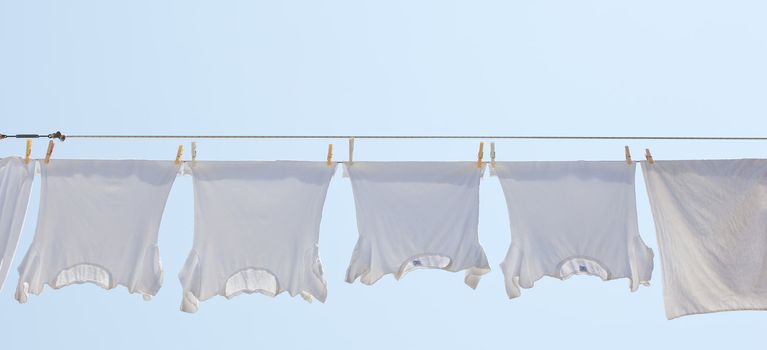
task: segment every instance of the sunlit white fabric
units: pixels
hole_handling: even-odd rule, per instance
[[[500,181],[507,201],[512,235],[512,241],[506,257],[501,266],[505,276],[507,293],[511,299],[521,295],[520,288],[531,288],[535,282],[544,276],[565,279],[575,274],[595,275],[605,280],[629,277],[631,290],[635,291],[639,285],[649,283],[653,266],[653,253],[643,242],[638,233],[635,197],[635,165],[608,161],[596,162],[575,161],[571,162],[497,162],[494,170]]]
[[[707,160],[657,161],[651,165],[643,164],[643,171],[655,223],[662,262],[666,316],[670,319],[685,315],[732,310],[767,310],[767,160],[743,159],[739,160]]]
[[[347,273],[346,281],[350,283],[359,277],[362,283],[372,284],[386,274],[393,274],[398,279],[411,270],[423,268],[436,268],[454,272],[466,270],[465,282],[472,288],[476,287],[481,276],[489,271],[487,260],[478,238],[479,186],[483,171],[473,162],[354,162],[352,166],[346,166],[345,170],[351,180],[355,200],[359,237]]]
[[[107,160],[51,160],[49,164],[41,164],[41,196],[38,222],[34,239],[19,269],[20,277],[15,299],[23,303],[27,301],[28,293],[40,294],[46,284],[55,289],[75,283],[94,283],[108,290],[122,284],[132,293],[142,293],[146,299],[156,294],[162,284],[162,272],[157,243],[159,227],[167,197],[180,167],[172,161]]]
[[[15,157],[0,158],[0,289],[2,289],[3,283],[7,275],[17,247],[27,208],[31,187],[35,174],[35,162],[31,161],[26,165],[21,158]]]
[[[197,162],[188,165],[194,179],[195,201],[195,235],[193,248],[179,277],[184,290],[181,311],[197,312],[199,301],[219,295],[229,298],[239,294],[256,292],[271,296],[287,291],[292,297],[299,294],[310,302],[312,297],[324,302],[327,292],[318,251],[319,229],[325,197],[335,168],[321,162],[274,161],[270,162]]]

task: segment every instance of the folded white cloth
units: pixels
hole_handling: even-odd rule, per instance
[[[359,277],[364,284],[372,284],[386,274],[393,273],[397,280],[410,270],[422,268],[437,268],[455,272],[466,270],[465,283],[475,289],[481,276],[489,271],[487,260],[478,238],[479,185],[483,172],[474,162],[355,162],[344,168],[351,180],[355,200],[359,237],[347,273],[346,281],[351,283]]]
[[[32,161],[27,164],[19,157],[8,157],[0,159],[0,290],[2,288],[17,247],[27,208],[32,183],[34,178],[36,162]]]
[[[27,301],[28,293],[40,294],[45,284],[55,289],[75,283],[94,283],[108,290],[122,284],[132,293],[142,293],[146,299],[156,294],[162,284],[162,272],[157,244],[159,226],[166,201],[179,168],[173,161],[105,160],[51,160],[49,164],[41,164],[41,200],[35,237],[19,269],[20,277],[15,298],[22,303]]]
[[[666,316],[670,319],[685,315],[732,310],[767,310],[767,160],[742,159],[732,160],[657,161],[653,164],[643,164],[643,171],[657,232],[663,271]]]
[[[197,162],[188,165],[194,180],[195,202],[195,235],[193,248],[179,277],[184,290],[181,311],[196,313],[199,301],[218,295],[230,298],[239,294],[256,292],[271,296],[287,291],[292,297],[299,294],[308,301],[313,297],[324,302],[327,293],[318,251],[319,228],[327,190],[335,169],[324,162],[273,161],[269,162]]]
[[[631,291],[635,291],[639,285],[649,283],[653,266],[653,252],[643,243],[638,231],[635,197],[635,165],[628,165],[624,162],[603,161],[599,162],[574,161],[570,162],[497,162],[494,170],[500,180],[508,206],[512,236],[512,242],[506,257],[501,266],[505,276],[507,293],[511,299],[520,296],[520,288],[531,288],[536,280],[548,276],[565,279],[575,274],[585,274],[598,276],[605,280],[629,278]]]

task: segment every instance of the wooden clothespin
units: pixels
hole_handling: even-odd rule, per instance
[[[177,165],[181,164],[181,158],[183,154],[183,145],[179,145],[178,147],[177,154],[175,160],[175,164]]]
[[[194,141],[192,142],[191,143],[191,153],[193,163],[195,160],[196,162],[197,152],[197,145],[195,141]]]
[[[633,164],[630,152],[629,146],[626,145],[625,148],[625,153],[626,161],[629,166]]]
[[[353,163],[354,142],[354,137],[350,137],[352,138],[349,138],[349,153],[348,166],[351,166]]]
[[[332,159],[333,155],[332,150],[333,152],[333,146],[332,144],[328,144],[327,159],[327,165],[328,167],[332,167],[333,163]]]
[[[484,146],[484,142],[480,142],[479,147],[479,149],[477,161],[477,168],[481,168],[482,167],[483,153]]]
[[[491,167],[494,168],[495,168],[495,155],[496,157],[495,148],[495,142],[491,142],[490,145],[490,149],[491,149],[490,153],[491,161]]]
[[[645,156],[648,163],[649,164],[654,164],[654,160],[650,151],[649,148],[646,148],[645,151]]]
[[[27,139],[26,142],[26,149],[25,154],[24,163],[27,164],[30,162],[30,158],[32,149],[32,141],[31,139]]]
[[[44,164],[48,164],[50,161],[51,156],[54,149],[54,146],[55,144],[53,140],[50,140],[48,146],[45,157],[44,162]]]

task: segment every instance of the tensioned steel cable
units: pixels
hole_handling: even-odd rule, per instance
[[[767,141],[767,137],[710,136],[574,136],[552,135],[130,135],[80,134],[66,135],[59,132],[48,134],[26,134],[6,135],[0,134],[0,139],[11,138],[42,138],[57,139],[61,141],[68,139],[347,139],[351,138],[360,139],[490,139],[544,140],[677,140],[740,141]]]

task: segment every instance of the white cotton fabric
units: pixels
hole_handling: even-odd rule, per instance
[[[707,160],[657,161],[653,164],[643,164],[643,171],[656,228],[662,264],[666,315],[669,319],[692,314],[738,310],[767,310],[767,160],[744,159],[740,160]]]
[[[30,161],[27,165],[20,157],[8,157],[0,159],[0,290],[2,288],[17,247],[27,208],[32,184],[35,174],[35,161]]]
[[[179,276],[184,292],[181,310],[187,312],[197,312],[199,301],[218,295],[230,298],[242,293],[261,293],[272,297],[286,290],[291,296],[300,295],[308,301],[313,297],[324,302],[327,293],[318,251],[319,229],[325,197],[335,168],[323,162],[272,161],[268,162],[197,162],[188,165],[194,180],[195,202],[195,229],[194,246]]]
[[[351,181],[355,200],[359,237],[347,272],[346,281],[351,283],[359,277],[362,283],[370,285],[386,274],[393,274],[397,280],[411,270],[422,268],[436,268],[454,272],[466,270],[465,283],[475,289],[481,276],[490,271],[485,254],[478,239],[479,184],[484,171],[473,162],[355,162],[350,166],[346,165],[345,170]]]
[[[544,276],[565,279],[576,274],[594,275],[604,280],[629,278],[631,291],[637,290],[639,285],[649,283],[653,266],[653,253],[643,242],[639,235],[635,199],[635,165],[612,161],[574,161],[570,162],[497,162],[494,170],[500,180],[508,207],[512,237],[511,245],[501,267],[504,273],[507,293],[510,298],[520,297],[521,288],[532,288],[535,282]]]
[[[50,160],[50,164],[41,164],[41,198],[35,237],[19,269],[20,277],[15,298],[22,303],[27,301],[28,293],[38,295],[46,284],[55,289],[77,283],[93,283],[109,290],[121,284],[132,293],[141,293],[147,299],[156,294],[162,284],[162,272],[157,241],[160,222],[167,198],[180,166],[171,161],[113,160]]]

